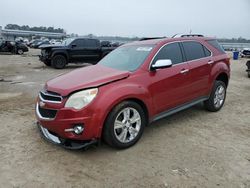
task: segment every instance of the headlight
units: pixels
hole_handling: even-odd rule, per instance
[[[69,97],[65,105],[65,107],[70,107],[74,108],[78,110],[86,106],[94,99],[98,92],[98,89],[96,88],[92,89],[85,90],[75,93]]]

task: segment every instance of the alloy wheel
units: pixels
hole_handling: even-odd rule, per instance
[[[137,136],[141,128],[141,117],[139,113],[136,109],[131,107],[126,107],[128,108],[124,108],[117,116],[114,123],[114,132],[117,139],[122,143],[127,143],[133,141]]]
[[[19,55],[22,55],[23,54],[23,50],[22,49],[18,49],[18,51],[17,51]]]
[[[215,92],[214,99],[214,104],[216,108],[220,108],[222,106],[225,99],[225,91],[226,91],[224,87],[221,85],[219,85],[216,90]]]

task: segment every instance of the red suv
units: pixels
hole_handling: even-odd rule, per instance
[[[97,142],[102,138],[110,145],[117,148],[126,148],[135,144],[140,138],[146,125],[152,122],[202,102],[207,110],[215,112],[221,109],[224,103],[230,75],[230,65],[229,58],[215,39],[201,36],[186,36],[176,38],[169,38],[139,41],[121,46],[102,59],[97,65],[81,68],[55,78],[47,82],[44,89],[40,92],[36,106],[36,114],[38,122],[38,126],[43,136],[48,140],[67,148],[74,149],[82,148]]]

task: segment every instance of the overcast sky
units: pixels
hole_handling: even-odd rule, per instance
[[[0,0],[0,26],[4,26],[9,23],[13,23],[21,25],[40,26],[51,26],[64,28],[69,33],[76,33],[82,35],[90,34],[90,33],[101,36],[128,36],[130,37],[137,36],[141,37],[146,36],[171,36],[177,33],[189,33],[190,29],[194,33],[199,33],[210,36],[233,38],[231,37],[244,37],[250,39],[250,0],[238,0],[234,1],[224,0],[135,0],[38,0]]]

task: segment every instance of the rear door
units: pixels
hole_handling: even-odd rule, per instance
[[[151,67],[158,59],[170,59],[173,64],[170,68],[159,69],[155,71],[151,71],[150,74],[151,84],[149,89],[152,94],[153,99],[154,103],[157,113],[161,113],[184,103],[187,101],[187,92],[189,88],[188,75],[188,69],[189,71],[188,63],[184,62],[184,60],[180,45],[177,41],[166,45],[159,51],[152,62]]]
[[[76,39],[71,45],[71,49],[70,51],[71,57],[74,61],[89,62],[97,61],[99,59],[100,53],[99,41],[94,39]]]
[[[101,49],[99,40],[93,39],[86,39],[84,44],[83,44],[85,48],[84,54],[85,54],[84,60],[86,60],[88,62],[97,62],[100,58],[101,53]]]
[[[183,44],[182,45],[186,59],[189,65],[190,70],[189,71],[189,76],[190,86],[187,92],[188,98],[190,100],[191,100],[206,96],[207,94],[208,89],[209,85],[208,86],[209,81],[209,77],[211,69],[210,64],[213,63],[213,58],[212,60],[211,52],[204,46],[199,42],[195,41],[185,41],[181,43]]]

